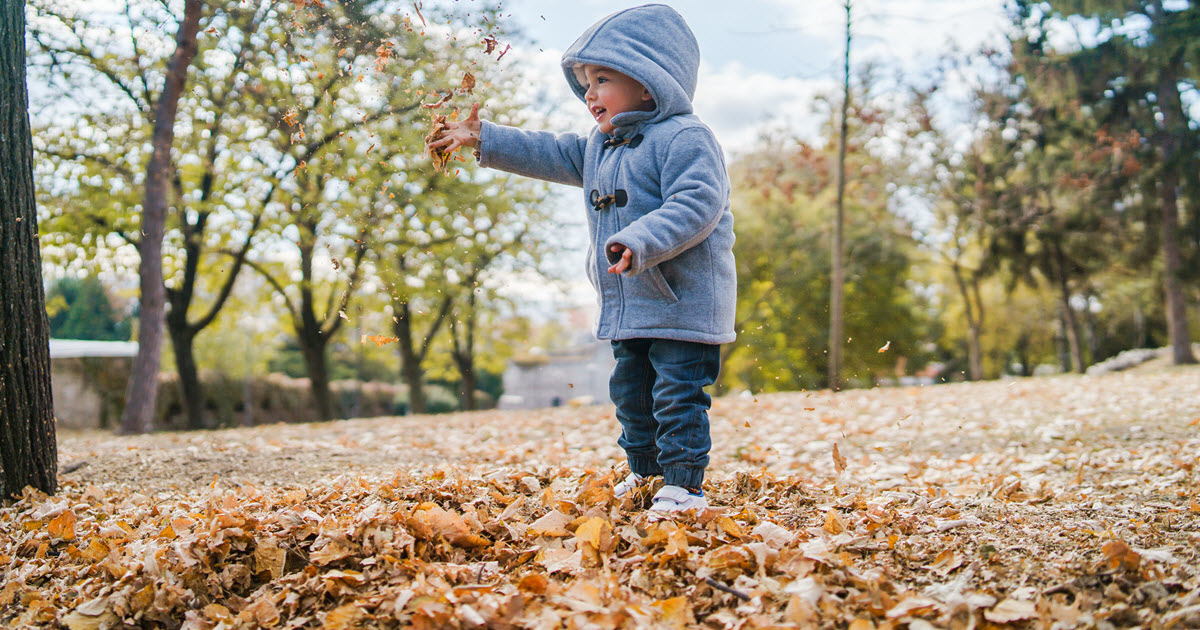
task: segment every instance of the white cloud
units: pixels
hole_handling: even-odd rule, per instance
[[[736,153],[748,150],[754,143],[761,131],[773,125],[783,125],[808,137],[814,136],[820,121],[813,106],[817,94],[835,89],[836,85],[827,79],[805,79],[794,77],[782,77],[749,69],[736,62],[731,62],[718,69],[706,64],[702,64],[694,105],[697,115],[712,129],[727,152]]]

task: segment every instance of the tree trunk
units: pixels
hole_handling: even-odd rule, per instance
[[[952,264],[952,270],[961,295],[964,302],[964,310],[968,326],[968,376],[971,381],[983,380],[982,347],[981,341],[983,312],[983,305],[979,295],[978,287],[979,281],[975,272],[971,273],[971,287],[963,276],[965,272],[955,260]]]
[[[194,334],[185,323],[180,327],[173,316],[168,316],[168,331],[171,337],[179,383],[181,400],[185,413],[186,429],[191,430],[209,429],[214,427],[205,419],[204,391],[199,376],[194,351]]]
[[[1175,132],[1183,113],[1176,75],[1173,70],[1177,63],[1172,63],[1159,82],[1159,92],[1164,130],[1160,133],[1159,148],[1164,170],[1160,183],[1161,221],[1161,235],[1164,263],[1164,287],[1169,338],[1174,365],[1193,364],[1198,361],[1192,352],[1187,316],[1187,307],[1182,284],[1183,261],[1179,241],[1180,234],[1178,193],[1179,183],[1179,138]]]
[[[460,374],[460,403],[463,411],[472,411],[477,409],[477,402],[475,397],[475,393],[477,388],[477,380],[473,365],[473,358],[465,355],[455,355],[455,362]]]
[[[326,354],[327,340],[323,334],[298,331],[300,343],[305,361],[318,420],[323,421],[331,420],[335,417],[332,399]]]
[[[394,319],[393,329],[399,340],[401,363],[401,372],[406,384],[409,388],[409,413],[415,414],[427,412],[427,401],[423,387],[423,363],[438,331],[448,315],[452,302],[449,297],[443,297],[437,313],[419,347],[415,338],[416,333],[412,321],[412,310],[408,303],[400,303],[398,312]],[[398,268],[404,268],[404,262],[401,258]]]
[[[1086,368],[1084,361],[1082,347],[1079,337],[1078,323],[1070,304],[1070,293],[1066,275],[1065,262],[1061,250],[1056,248],[1055,253],[1058,269],[1057,277],[1060,296],[1060,304],[1063,315],[1064,334],[1069,348],[1070,362],[1074,371],[1083,374]]]
[[[835,391],[840,389],[842,356],[844,281],[844,224],[845,164],[847,148],[848,120],[850,88],[851,2],[847,0],[844,5],[846,16],[846,44],[844,60],[844,79],[839,141],[839,154],[837,168],[837,189],[834,234],[834,241],[832,246],[829,355],[828,376],[830,389]]]
[[[176,39],[177,47],[168,65],[164,88],[156,107],[152,141],[153,150],[147,169],[141,229],[139,274],[140,290],[138,347],[126,396],[127,403],[121,422],[121,433],[145,433],[153,429],[157,398],[158,375],[163,337],[163,321],[166,295],[162,272],[162,242],[165,230],[165,220],[172,165],[171,155],[178,104],[185,87],[188,69],[197,49],[197,37],[203,4],[202,0],[185,0],[184,13]]]
[[[25,4],[24,0],[0,3],[0,270],[0,378],[0,497],[18,496],[24,487],[31,486],[49,494],[56,491],[57,458],[48,344],[49,324],[46,315],[32,169],[33,159],[25,69]]]
[[[402,304],[398,307],[399,311],[393,322],[393,330],[398,342],[402,377],[408,389],[408,414],[424,414],[427,409],[426,400],[423,384],[423,371],[413,335],[411,316],[411,310],[407,304]]]
[[[476,295],[473,290],[469,295],[465,308],[465,321],[451,319],[450,329],[452,340],[452,355],[460,375],[460,407],[466,411],[472,411],[477,408],[475,394],[477,387],[477,378],[474,370],[476,318]],[[475,283],[474,275],[465,283],[469,287]],[[465,329],[464,338],[460,339],[459,330],[460,326]]]

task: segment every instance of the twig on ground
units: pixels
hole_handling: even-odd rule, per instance
[[[748,601],[752,598],[747,594],[727,586],[709,577],[705,577],[704,580],[706,584],[718,590],[735,596],[745,601]]]

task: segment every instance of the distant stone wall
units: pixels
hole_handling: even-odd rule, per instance
[[[281,374],[272,374],[251,379],[230,379],[218,374],[206,374],[201,378],[204,384],[206,428],[210,428],[278,423],[314,422],[319,420],[308,378],[291,378]],[[340,417],[370,417],[403,414],[406,387],[397,384],[370,382],[360,384],[356,381],[335,381],[330,384],[335,413]],[[161,377],[158,401],[159,427],[168,431],[188,428],[176,375],[168,374]]]
[[[65,429],[89,429],[112,428],[118,423],[125,399],[125,392],[132,366],[132,359],[125,357],[88,357],[84,358],[57,358],[51,360],[51,379],[57,427]]]

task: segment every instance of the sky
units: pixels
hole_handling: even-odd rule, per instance
[[[698,38],[702,57],[700,78],[695,103],[696,114],[714,130],[727,152],[742,152],[751,146],[764,123],[785,123],[805,135],[814,135],[820,119],[813,114],[815,95],[835,93],[842,79],[842,65],[845,48],[845,12],[842,0],[680,0],[668,3],[683,15]],[[1001,39],[1004,25],[1003,0],[853,0],[851,9],[853,38],[851,61],[855,67],[867,62],[916,74],[931,67],[939,57],[955,47],[966,52]],[[569,91],[558,67],[562,52],[591,24],[611,13],[638,3],[606,0],[508,0],[502,4],[507,22],[517,25],[534,42],[532,46],[521,46],[514,58],[547,82],[550,95],[559,100],[565,113],[564,123],[584,133],[593,124],[580,103]]]

